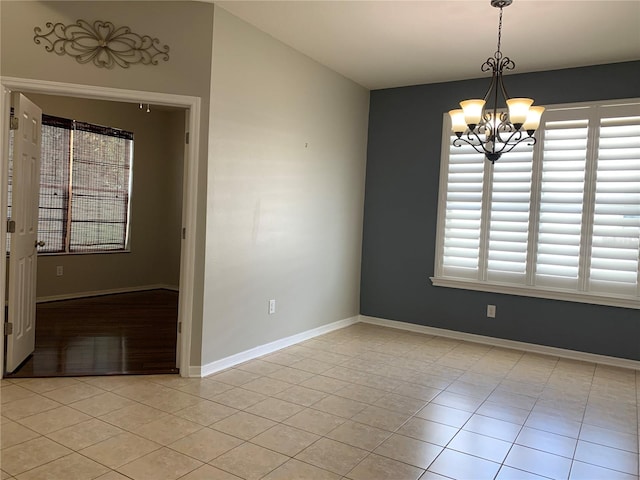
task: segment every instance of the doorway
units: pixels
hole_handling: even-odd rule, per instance
[[[2,170],[6,179],[7,165],[9,103],[8,99],[11,91],[19,91],[30,93],[131,103],[136,105],[139,103],[185,109],[185,131],[190,133],[190,141],[184,146],[184,154],[182,212],[182,238],[180,248],[180,263],[179,280],[180,296],[178,304],[178,324],[181,331],[177,334],[176,349],[179,369],[182,376],[189,376],[189,369],[191,346],[191,328],[193,309],[193,294],[195,262],[195,237],[197,198],[198,147],[200,116],[200,99],[196,97],[114,89],[109,89],[78,85],[10,78],[4,77],[2,81],[3,89],[0,126],[2,137]],[[6,288],[6,258],[0,261],[0,274],[1,288]],[[2,182],[0,194],[3,203],[0,208],[6,211],[6,183]],[[1,230],[0,242],[6,242],[6,227]],[[4,359],[4,342],[0,342],[0,358]],[[0,373],[4,371],[3,363]],[[3,310],[0,315],[6,315]]]
[[[7,377],[117,374],[176,373],[177,310],[179,283],[184,127],[184,109],[146,105],[142,108],[130,103],[34,94],[27,97],[43,111],[39,222],[36,293],[35,352]]]

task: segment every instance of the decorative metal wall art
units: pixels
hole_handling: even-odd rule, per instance
[[[111,68],[117,65],[123,68],[129,68],[131,64],[157,65],[159,60],[169,61],[169,47],[160,45],[158,39],[149,36],[133,33],[129,27],[124,26],[116,28],[112,22],[96,21],[92,24],[84,20],[78,20],[75,24],[65,25],[61,23],[46,22],[46,33],[39,27],[34,28],[35,35],[33,40],[37,44],[43,44],[47,52],[54,52],[59,55],[70,55],[82,64],[91,62],[98,67]]]

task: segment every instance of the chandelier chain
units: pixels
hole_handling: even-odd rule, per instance
[[[502,26],[503,20],[502,22],[503,16],[503,9],[504,8],[500,7],[499,21],[498,36],[497,49],[496,54],[496,58],[500,58],[501,56],[501,36]]]

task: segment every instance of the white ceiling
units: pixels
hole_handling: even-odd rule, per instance
[[[258,1],[231,0],[214,2],[223,8],[290,46],[369,89],[375,89],[483,77],[479,66],[496,51],[499,9],[491,7],[489,0],[476,0],[296,1]],[[512,5],[503,10],[502,52],[516,62],[516,73],[626,61],[640,59],[640,0],[514,0]]]

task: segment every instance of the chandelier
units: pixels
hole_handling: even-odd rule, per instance
[[[491,83],[483,99],[471,99],[460,102],[461,109],[451,110],[449,114],[452,122],[452,130],[456,137],[453,142],[453,146],[471,145],[477,152],[483,153],[492,164],[499,159],[503,153],[511,152],[520,142],[526,142],[530,145],[535,144],[534,132],[538,128],[544,107],[532,106],[533,100],[529,98],[509,98],[503,82],[503,71],[515,69],[515,63],[500,52],[503,8],[511,4],[513,0],[489,0],[492,6],[500,9],[499,19],[497,51],[481,65],[481,72],[492,71]],[[506,104],[507,109],[498,107],[499,96]],[[491,104],[487,105],[488,100]]]

